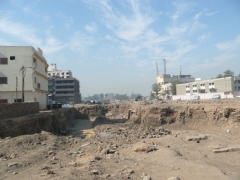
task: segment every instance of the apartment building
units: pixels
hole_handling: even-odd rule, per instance
[[[72,78],[72,72],[69,70],[58,70],[56,64],[50,64],[48,68],[48,76],[51,77],[55,77],[68,78]]]
[[[205,80],[198,81],[180,84],[177,85],[177,95],[193,95],[201,93],[206,93],[225,92],[232,92],[236,90],[240,90],[240,77],[239,80],[235,77],[224,77],[226,78],[221,78]]]
[[[52,101],[56,101],[62,103],[80,103],[81,99],[80,88],[80,81],[72,76],[72,72],[69,70],[58,70],[56,64],[51,64],[48,69],[48,74],[49,80],[48,85],[49,97]]]
[[[48,66],[47,61],[43,56],[43,52],[39,47],[36,51],[32,46],[0,46],[0,103],[28,102],[39,102],[40,109],[45,109],[47,104],[48,84],[47,70]],[[22,89],[24,86],[24,94]],[[22,82],[24,78],[24,83]]]

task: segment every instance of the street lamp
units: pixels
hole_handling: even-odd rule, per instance
[[[24,80],[26,73],[26,68],[29,68],[36,69],[36,67],[24,67],[23,64],[20,70],[21,73],[22,71],[22,102],[26,101],[24,99]]]

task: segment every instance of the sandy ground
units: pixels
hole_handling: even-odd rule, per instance
[[[185,127],[184,129],[170,125],[161,127],[143,127],[128,122],[124,123],[108,124],[99,125],[92,129],[92,121],[88,120],[76,120],[66,135],[52,134],[47,132],[43,132],[39,134],[19,136],[19,137],[0,139],[0,179],[21,179],[25,180],[46,179],[84,179],[88,180],[99,179],[140,179],[166,180],[171,177],[178,177],[182,180],[228,180],[240,180],[240,150],[232,151],[228,152],[214,153],[213,150],[218,148],[237,147],[240,143],[239,137],[230,132],[222,131],[215,133],[203,129],[198,131]],[[188,137],[206,137],[198,141],[188,141]]]

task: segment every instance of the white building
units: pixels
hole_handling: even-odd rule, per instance
[[[56,64],[51,64],[50,66],[49,64],[48,71],[48,77],[54,77],[69,78],[73,78],[72,73],[70,70],[58,70]]]
[[[21,101],[28,102],[39,102],[40,110],[46,108],[47,102],[48,86],[48,82],[47,71],[48,65],[46,60],[43,56],[43,53],[41,49],[36,50],[31,46],[0,46],[0,103],[4,103],[23,102]],[[23,85],[22,81],[24,78],[24,93],[22,93],[22,89]]]

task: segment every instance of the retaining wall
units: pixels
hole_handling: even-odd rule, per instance
[[[37,102],[26,102],[24,103],[20,103],[4,104],[0,104],[0,119],[16,117],[22,116],[26,115],[39,113],[39,103]]]

